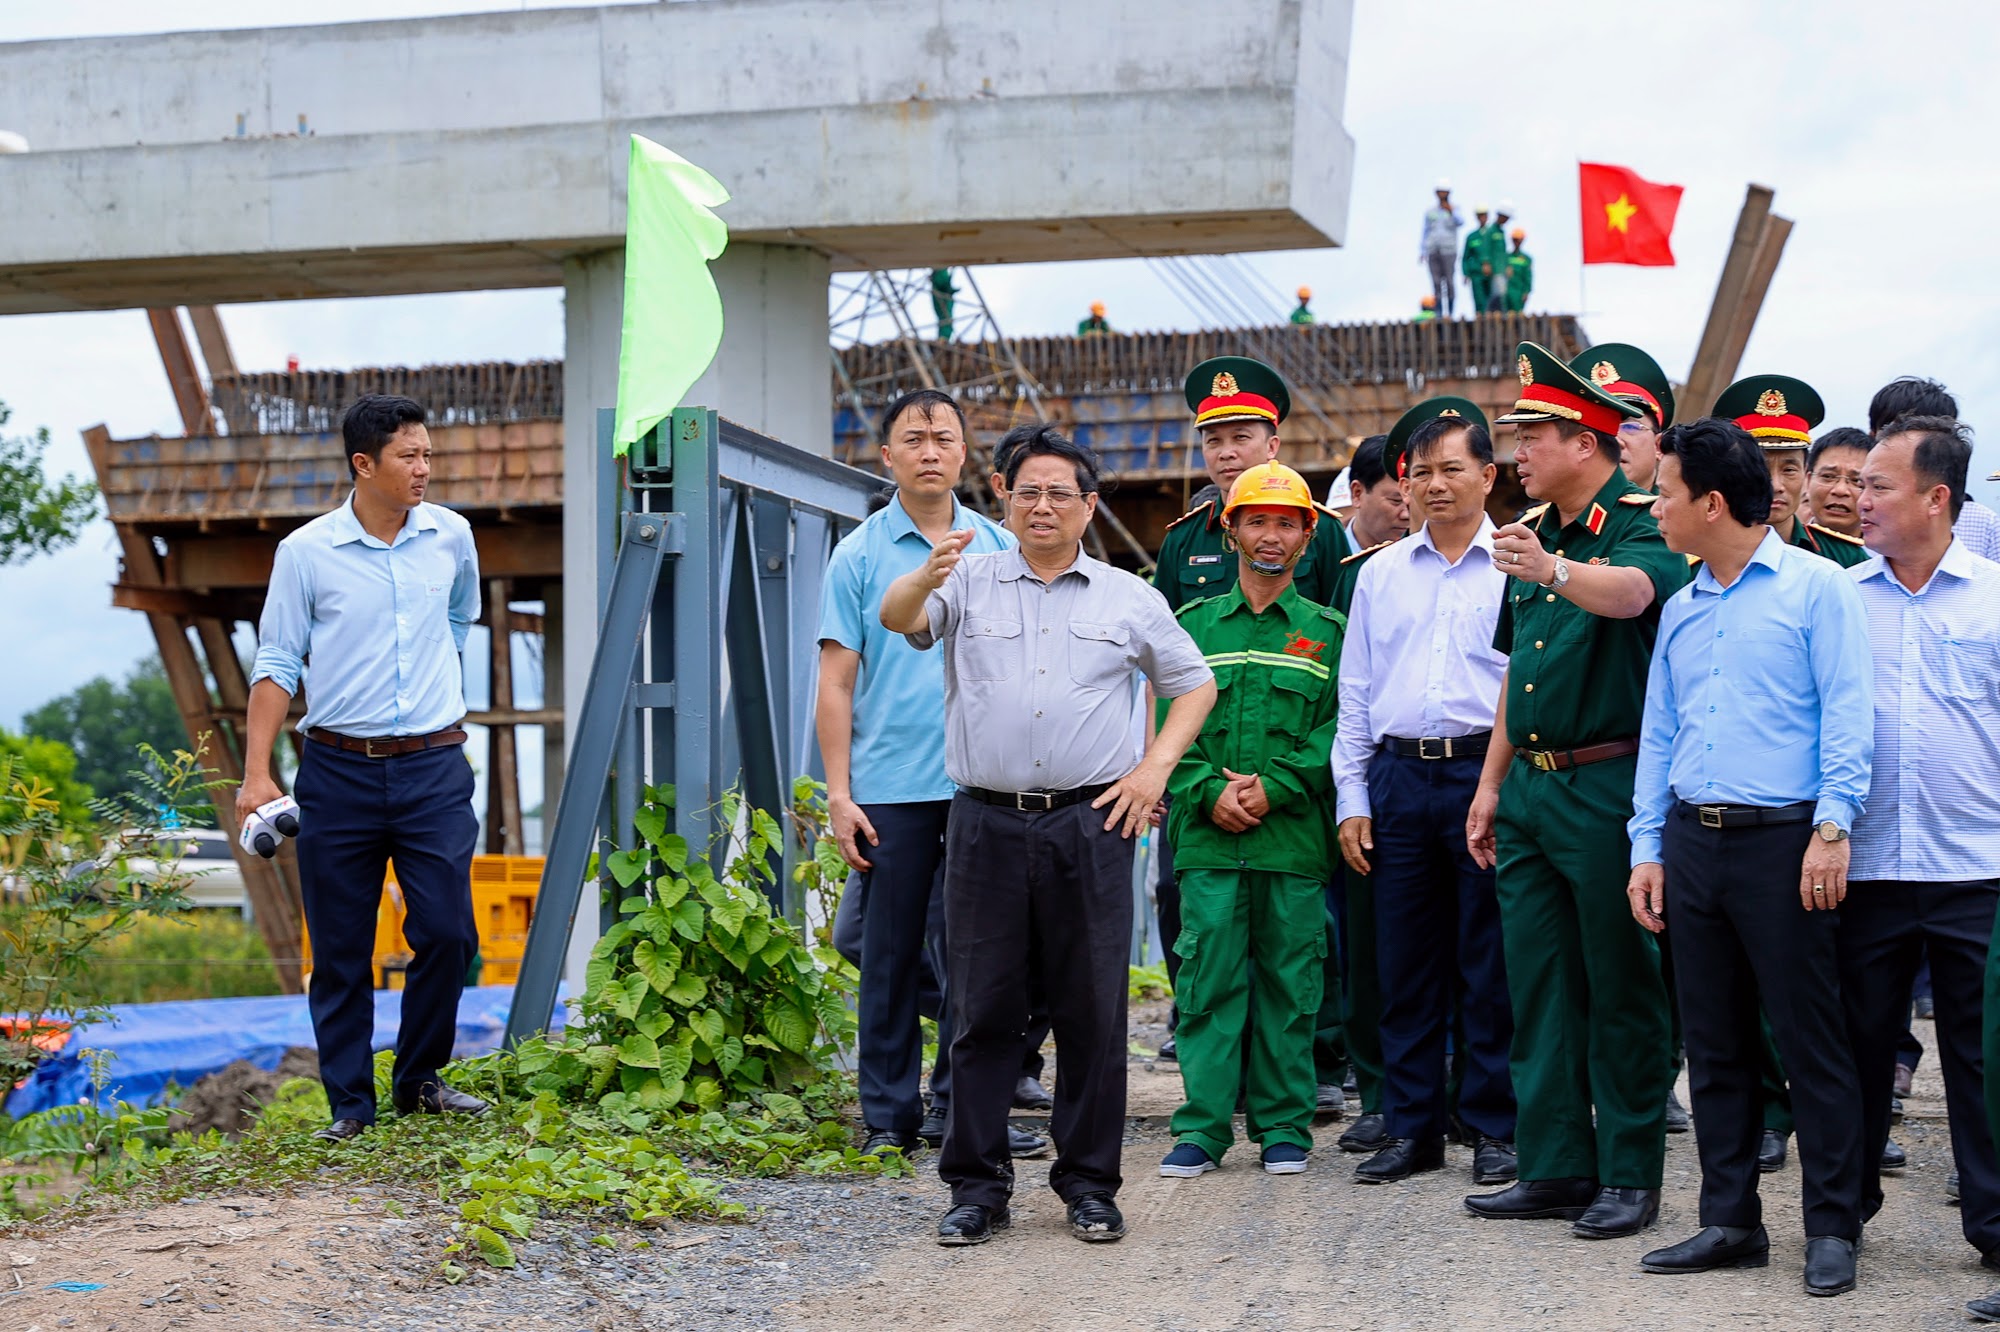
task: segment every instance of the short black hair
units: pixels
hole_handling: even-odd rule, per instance
[[[1708,417],[1670,427],[1659,439],[1660,454],[1678,458],[1683,482],[1696,499],[1711,493],[1721,494],[1733,518],[1747,528],[1768,521],[1773,501],[1773,486],[1762,448],[1749,432],[1726,418]]]
[[[1936,415],[1909,415],[1894,419],[1879,433],[1878,440],[1885,440],[1905,434],[1917,436],[1911,463],[1918,480],[1926,488],[1938,485],[1946,485],[1950,492],[1952,520],[1956,522],[1967,498],[1966,489],[1973,444],[1972,429],[1954,418]]]
[[[1006,434],[994,451],[1010,490],[1014,487],[1021,466],[1031,456],[1055,456],[1069,461],[1075,470],[1078,489],[1085,494],[1098,492],[1100,485],[1100,463],[1093,451],[1075,443],[1051,425],[1042,424],[1017,427]]]
[[[426,409],[408,397],[382,394],[367,394],[358,398],[343,414],[341,425],[351,479],[359,476],[352,461],[355,454],[362,454],[379,463],[382,448],[406,425],[426,425]]]
[[[1865,452],[1873,446],[1874,439],[1867,431],[1852,427],[1838,427],[1825,432],[1812,445],[1807,456],[1807,471],[1813,471],[1824,453],[1834,448],[1853,448]]]
[[[1385,434],[1368,436],[1356,448],[1349,465],[1349,481],[1361,484],[1369,492],[1387,476],[1384,455],[1387,439]]]
[[[903,413],[912,408],[918,408],[923,419],[928,423],[940,406],[949,408],[957,417],[962,437],[969,435],[966,417],[960,404],[949,394],[936,388],[922,388],[903,394],[889,405],[882,417],[879,429],[880,443],[885,445],[889,443],[893,426]]]
[[[1877,439],[1882,437],[1886,427],[1901,417],[1912,416],[1939,417],[1956,420],[1959,410],[1957,402],[1942,383],[1932,379],[1913,376],[1902,376],[1879,389],[1871,400],[1868,416],[1870,433]]]
[[[1420,424],[1411,434],[1407,445],[1406,454],[1410,463],[1427,454],[1448,434],[1455,429],[1463,429],[1467,437],[1468,449],[1482,466],[1493,464],[1494,452],[1489,432],[1475,421],[1453,416],[1440,416]]]
[[[1620,462],[1622,454],[1615,427],[1609,432],[1593,427],[1587,426],[1580,421],[1557,417],[1558,438],[1567,441],[1586,431],[1592,432],[1597,444],[1597,453],[1608,458],[1615,464]]]

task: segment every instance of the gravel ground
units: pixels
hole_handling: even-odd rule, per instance
[[[1825,1302],[1801,1293],[1796,1162],[1764,1181],[1774,1253],[1769,1268],[1692,1278],[1647,1277],[1635,1267],[1640,1252],[1692,1233],[1698,1177],[1691,1135],[1671,1138],[1662,1224],[1639,1240],[1583,1243],[1559,1223],[1486,1224],[1464,1214],[1458,1198],[1471,1190],[1469,1153],[1453,1148],[1447,1170],[1377,1189],[1351,1183],[1352,1158],[1323,1143],[1307,1175],[1269,1178],[1240,1147],[1218,1172],[1194,1181],[1160,1180],[1153,1168],[1169,1142],[1164,1121],[1180,1094],[1176,1069],[1134,1057],[1123,1204],[1133,1233],[1121,1245],[1084,1246],[1069,1238],[1043,1162],[1022,1162],[1013,1229],[982,1249],[941,1250],[929,1234],[946,1201],[930,1157],[907,1179],[737,1181],[727,1195],[753,1210],[752,1221],[649,1229],[543,1221],[514,1273],[473,1269],[456,1287],[436,1275],[451,1215],[412,1206],[403,1220],[373,1190],[214,1200],[0,1236],[0,1327],[12,1332],[76,1329],[270,1329],[283,1320],[302,1327],[600,1332],[612,1329],[1014,1329],[1485,1328],[1965,1328],[1963,1302],[2000,1284],[1979,1266],[1942,1194],[1950,1150],[1934,1061],[1927,1059],[1897,1138],[1910,1150],[1911,1167],[1888,1181],[1886,1209],[1870,1228],[1857,1293]],[[60,1279],[105,1283],[101,1291],[70,1295],[45,1288]],[[1158,1034],[1136,1021],[1135,1038]]]

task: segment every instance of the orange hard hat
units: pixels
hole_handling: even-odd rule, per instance
[[[1510,239],[1517,241],[1525,240],[1525,231],[1520,228],[1513,228],[1510,233]]]
[[[1106,307],[1104,302],[1100,301],[1093,301],[1089,307],[1092,314],[1101,316],[1105,313]]]
[[[1427,295],[1421,298],[1421,306],[1424,308],[1434,308],[1436,304],[1436,298],[1431,295]]]
[[[1227,524],[1233,511],[1239,507],[1268,505],[1300,508],[1306,512],[1308,530],[1314,525],[1319,512],[1306,481],[1296,470],[1274,461],[1255,465],[1242,472],[1232,484],[1223,507],[1222,520]]]
[[[1309,300],[1313,294],[1310,287],[1301,285],[1297,290],[1297,298],[1302,301]]]

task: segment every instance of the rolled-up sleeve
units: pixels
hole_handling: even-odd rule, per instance
[[[1177,621],[1162,595],[1155,588],[1144,586],[1141,607],[1134,618],[1140,637],[1137,653],[1138,664],[1150,682],[1156,696],[1168,699],[1178,698],[1213,680],[1214,676],[1195,641]]]
[[[927,625],[925,629],[906,634],[905,639],[916,649],[926,650],[948,637],[962,612],[968,584],[966,564],[962,561],[951,569],[943,586],[931,592],[925,602]]]
[[[293,543],[281,541],[276,554],[259,627],[259,640],[251,675],[251,685],[262,679],[271,679],[292,696],[297,694],[306,658],[310,653],[311,599],[308,572]]]
[[[481,590],[476,546],[469,527],[458,534],[460,547],[448,611],[451,630],[458,652],[464,652],[471,625],[477,621],[481,612]],[[506,607],[496,607],[496,625],[504,616]],[[508,631],[503,627],[498,631],[504,634]]]

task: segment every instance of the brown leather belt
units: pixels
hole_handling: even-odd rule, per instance
[[[452,727],[425,735],[362,738],[344,735],[321,728],[312,728],[307,733],[311,740],[347,752],[360,754],[372,758],[384,758],[403,755],[466,742],[467,734],[462,728]]]
[[[1639,748],[1639,741],[1635,738],[1608,742],[1571,749],[1553,750],[1532,750],[1516,747],[1515,756],[1539,771],[1550,772],[1563,771],[1594,763],[1635,754]]]

